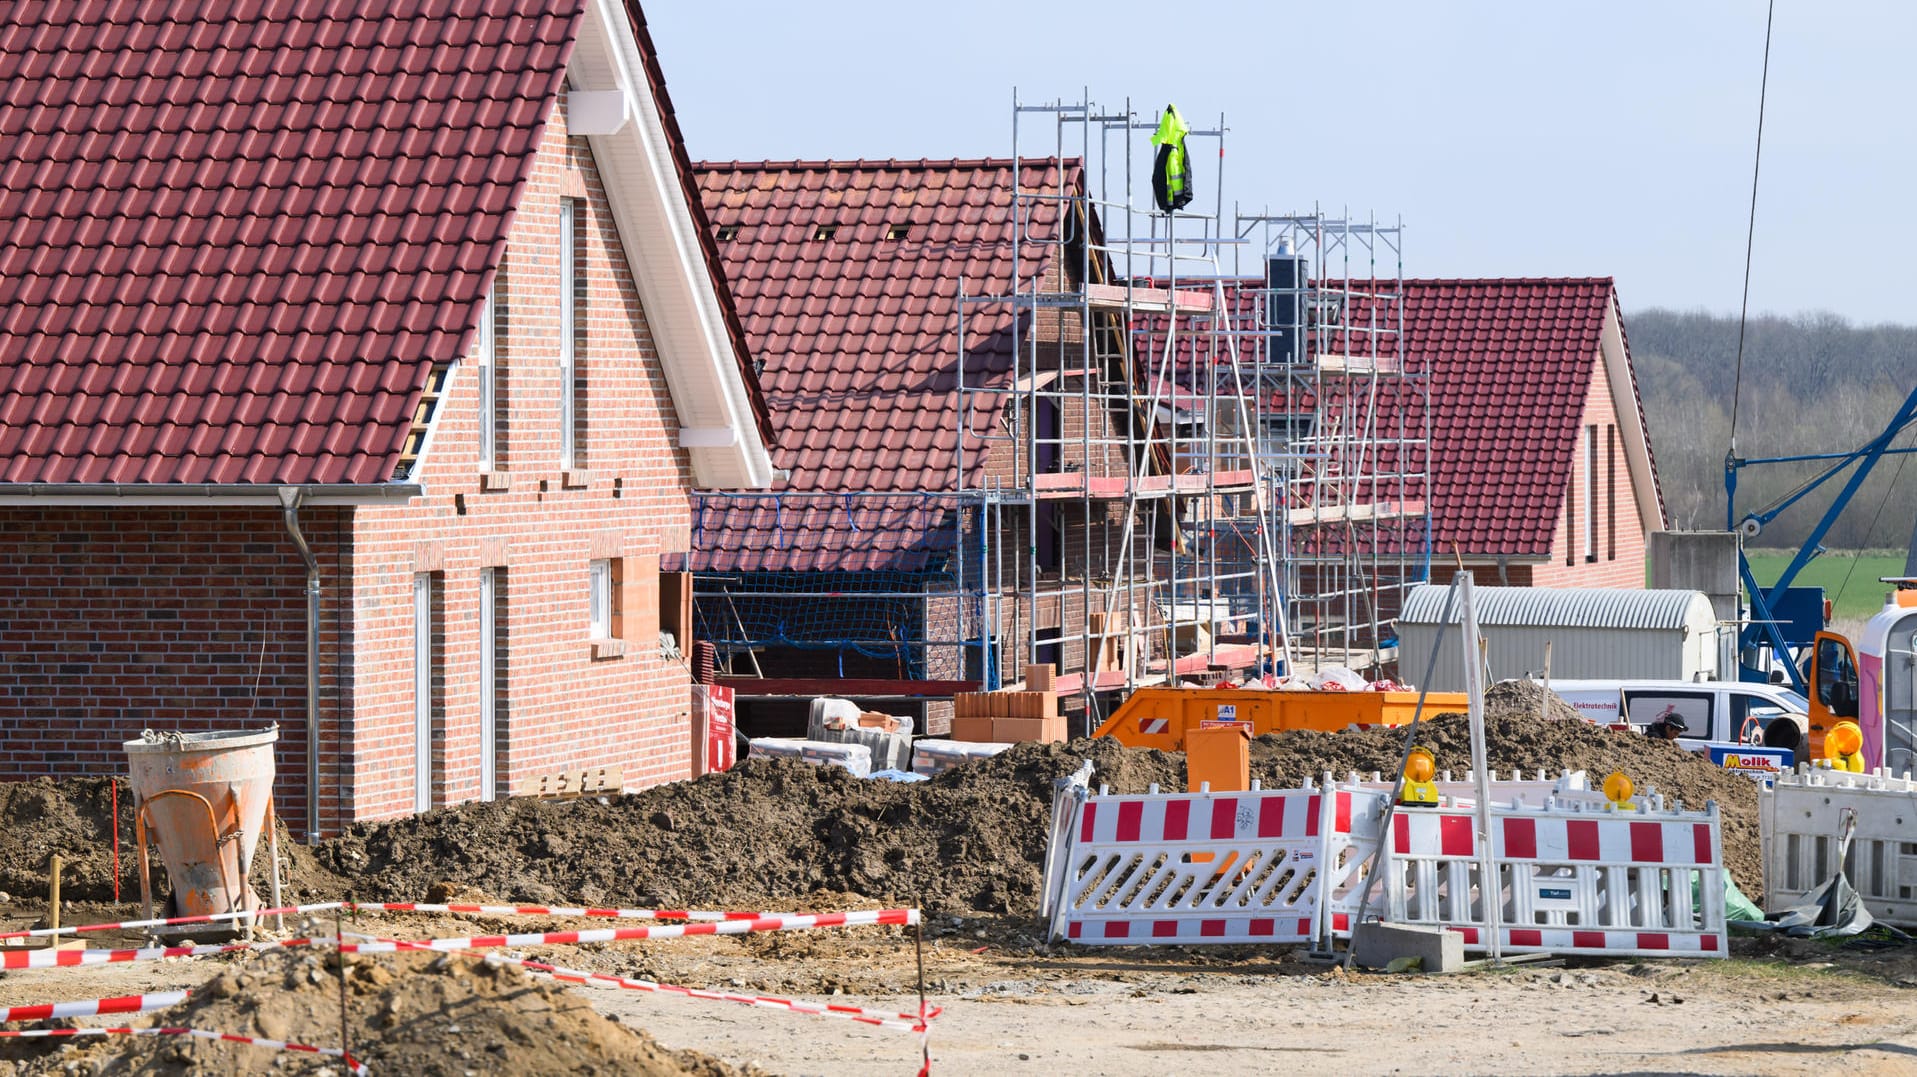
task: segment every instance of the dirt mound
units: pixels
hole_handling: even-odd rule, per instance
[[[318,850],[323,866],[349,879],[358,896],[418,897],[440,881],[514,899],[624,905],[786,907],[819,890],[958,913],[1027,913],[1036,907],[1052,780],[1077,769],[1085,753],[1115,772],[1147,766],[1114,743],[1029,747],[916,784],[857,779],[838,769],[779,759],[750,759],[731,771],[619,797],[558,801],[518,800],[466,805],[391,822],[358,826]]]
[[[117,785],[121,903],[138,902],[139,879],[135,840],[134,799],[124,779],[81,777],[58,780],[46,778],[0,784],[0,890],[22,899],[46,899],[50,858],[55,852],[63,856],[62,895],[64,900],[105,903],[114,899],[114,792]],[[337,893],[339,880],[318,867],[309,848],[294,841],[282,822],[279,829],[285,894],[290,900]],[[254,886],[263,899],[267,896],[265,840],[256,853]],[[155,853],[151,877],[157,899],[170,891],[165,871]]]
[[[0,784],[0,889],[17,896],[46,897],[50,857],[57,852],[63,857],[62,894],[75,900],[110,901],[113,897],[113,786],[117,784],[122,846],[120,871],[122,893],[137,899],[138,877],[133,855],[133,799],[125,782],[98,776],[57,781],[47,778]]]
[[[347,1001],[352,1052],[372,1073],[454,1077],[479,1072],[554,1077],[575,1074],[636,1074],[645,1077],[724,1077],[749,1073],[697,1052],[670,1052],[646,1035],[599,1016],[580,993],[534,979],[515,967],[488,965],[474,958],[415,954],[349,959]],[[341,1008],[337,955],[302,951],[273,951],[243,959],[200,988],[185,1005],[145,1019],[150,1024],[204,1029],[328,1047],[339,1045]],[[187,1074],[240,1077],[261,1072],[312,1074],[342,1072],[338,1061],[244,1045],[173,1037],[120,1038],[72,1054],[49,1054],[22,1068],[28,1074]]]
[[[784,907],[823,891],[876,901],[921,904],[932,912],[1030,915],[1037,905],[1053,781],[1092,759],[1097,782],[1118,793],[1185,788],[1183,756],[1083,739],[1068,745],[1025,745],[919,784],[870,781],[788,760],[750,759],[733,771],[614,798],[561,801],[516,800],[467,805],[391,822],[358,826],[319,850],[320,865],[352,881],[357,895],[416,900],[441,881],[517,900],[677,906]],[[1539,688],[1519,683],[1498,686],[1487,696],[1487,747],[1495,770],[1583,769],[1599,780],[1615,768],[1695,809],[1714,799],[1723,807],[1726,861],[1746,893],[1756,891],[1759,874],[1754,783],[1672,746],[1592,726],[1554,698],[1552,711],[1571,720],[1538,720]],[[1292,732],[1261,737],[1253,747],[1252,770],[1268,788],[1284,788],[1331,773],[1396,771],[1403,733],[1380,729],[1331,733]],[[1469,767],[1468,723],[1459,715],[1432,718],[1419,737],[1437,750],[1440,767],[1462,772]]]

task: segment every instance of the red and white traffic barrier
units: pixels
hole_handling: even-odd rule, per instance
[[[839,926],[912,925],[921,922],[918,909],[887,909],[771,917],[758,919],[634,927],[471,936],[402,942],[384,941],[341,944],[340,951],[351,954],[386,953],[419,949],[443,951],[599,943],[617,941],[790,931]]]
[[[757,911],[659,910],[609,908],[508,905],[348,902],[343,906],[350,911],[410,912],[502,916],[537,916],[678,921],[709,921],[752,920],[799,915],[792,913]]]
[[[170,1007],[186,1000],[191,995],[188,990],[97,999],[0,1007],[0,1023],[99,1016],[113,1014],[145,1013]]]
[[[1050,902],[1052,935],[1084,944],[1215,944],[1256,942],[1293,943],[1310,941],[1318,916],[1324,833],[1349,824],[1354,794],[1342,790],[1330,796],[1312,787],[1295,790],[1093,796],[1083,800],[1070,823],[1072,840],[1057,883],[1063,890]]]
[[[1537,810],[1494,808],[1491,813],[1491,857],[1497,866],[1500,950],[1652,956],[1726,956],[1727,946],[1719,817],[1713,804],[1706,812],[1592,810],[1580,803]],[[1481,882],[1483,859],[1472,809],[1399,809],[1380,866],[1382,880],[1375,909],[1389,922],[1442,926],[1461,932],[1468,949],[1487,948]],[[1356,892],[1333,910],[1333,932],[1347,937],[1356,907]]]
[[[214,1041],[237,1043],[272,1050],[302,1053],[338,1058],[355,1077],[368,1077],[368,1068],[344,1050],[201,1029],[178,1027],[144,1028],[107,1028],[86,1027],[24,1030],[0,1030],[0,1038],[69,1038],[122,1035],[133,1036],[183,1036]]]

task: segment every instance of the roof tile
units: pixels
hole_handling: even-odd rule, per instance
[[[0,388],[0,478],[10,482],[379,481],[391,475],[426,369],[460,356],[558,90],[584,0],[436,0],[399,6],[247,3],[222,14],[186,4],[0,7],[0,135],[9,145],[0,185]],[[382,356],[363,376],[325,376],[356,355]],[[249,356],[256,378],[215,356]],[[246,387],[271,395],[221,399]]]

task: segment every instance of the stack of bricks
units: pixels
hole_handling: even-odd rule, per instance
[[[1061,742],[1066,739],[1065,720],[1059,710],[1059,693],[1052,689],[1052,666],[1028,666],[1026,681],[1027,690],[965,693],[955,695],[951,739],[966,742],[1017,743],[1032,741]]]

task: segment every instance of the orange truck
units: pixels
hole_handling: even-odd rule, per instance
[[[1296,691],[1245,688],[1149,687],[1136,690],[1095,732],[1095,736],[1110,736],[1127,746],[1183,751],[1187,732],[1237,723],[1253,736],[1289,729],[1336,731],[1352,726],[1392,726],[1410,723],[1417,709],[1419,693],[1410,691]],[[1425,717],[1466,710],[1467,697],[1461,692],[1432,692],[1425,694]]]

